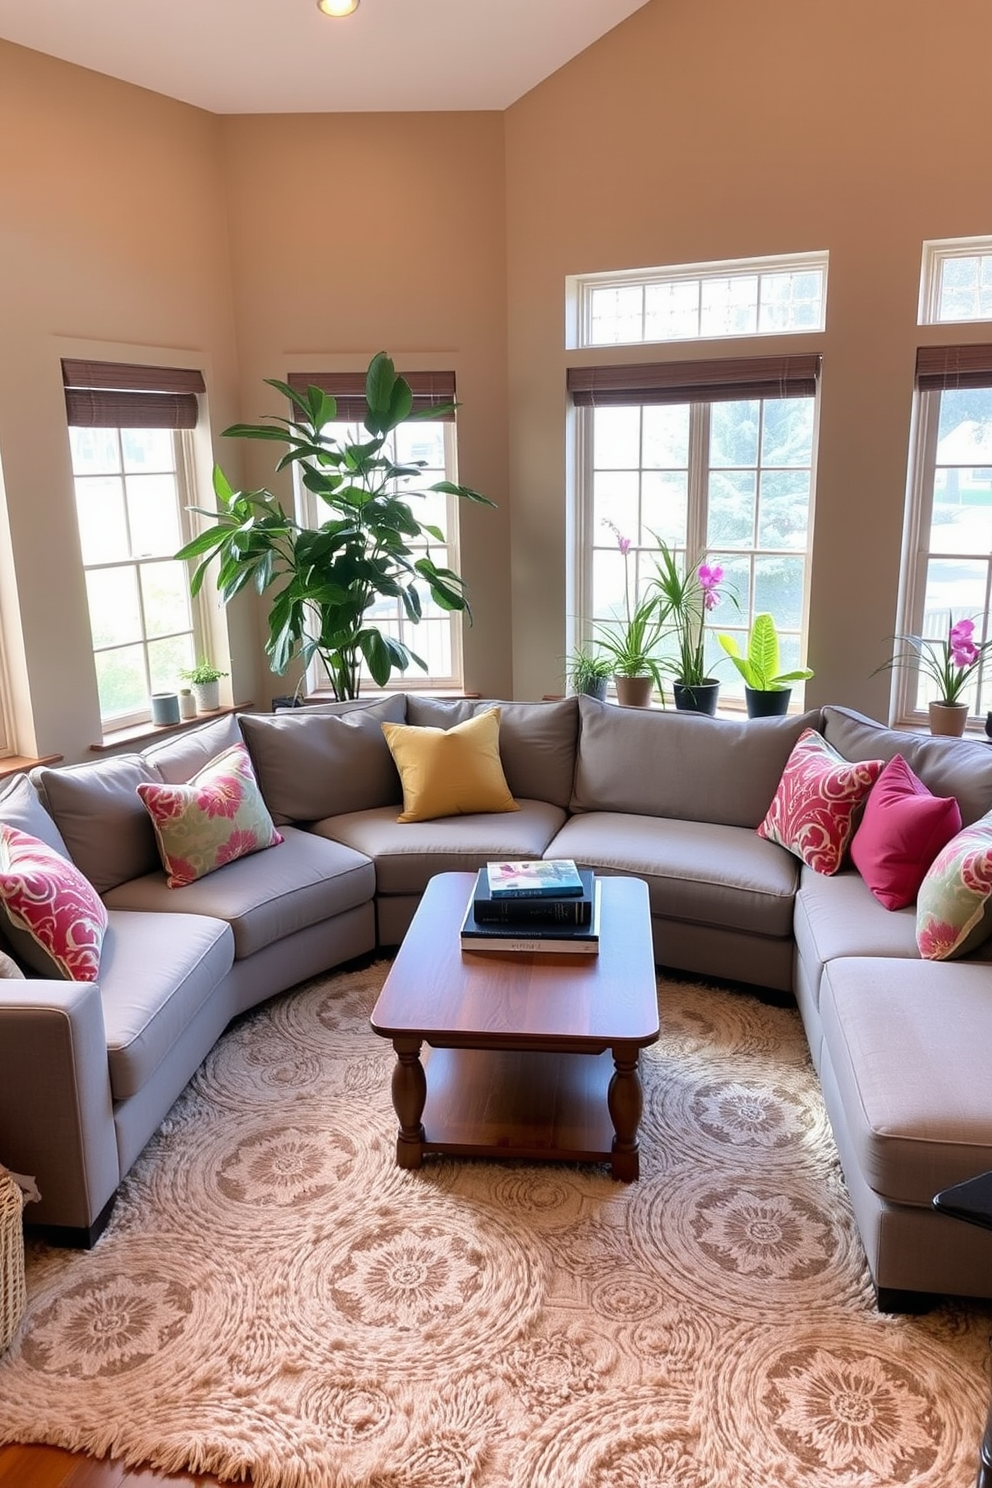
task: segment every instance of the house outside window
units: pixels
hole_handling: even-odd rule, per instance
[[[409,540],[415,556],[428,550],[435,564],[460,572],[458,537],[459,498],[441,493],[412,494],[440,480],[458,482],[456,426],[453,414],[428,419],[413,418],[399,425],[388,437],[385,452],[397,464],[422,463],[421,475],[395,487],[398,495],[408,501],[418,521],[438,527],[446,538],[442,544],[432,539]],[[423,610],[419,623],[411,622],[399,598],[381,597],[366,613],[369,621],[384,633],[396,637],[426,663],[426,671],[413,665],[405,672],[394,673],[386,687],[393,690],[462,690],[462,614],[446,611],[434,603],[426,586],[419,586]],[[353,442],[369,437],[363,428],[365,371],[352,373],[290,373],[286,380],[299,393],[312,384],[335,397],[340,418],[328,426],[329,432],[342,441]],[[456,398],[453,372],[405,372],[401,374],[412,388],[415,412],[452,404]],[[328,516],[317,496],[297,485],[298,517],[309,526],[319,526]],[[312,694],[329,690],[319,658],[314,659],[307,681]],[[361,674],[363,690],[375,690],[375,685],[364,667]]]
[[[574,569],[575,643],[590,640],[596,623],[623,616],[625,567],[617,536],[629,537],[638,597],[652,572],[657,538],[675,550],[682,562],[710,561],[725,568],[724,599],[707,619],[705,653],[711,670],[721,681],[721,700],[744,707],[743,681],[725,658],[715,633],[726,630],[743,649],[754,614],[770,610],[780,633],[784,672],[803,665],[814,476],[818,356],[807,356],[570,369],[567,383],[577,410],[579,476]]]
[[[190,599],[188,566],[172,557],[193,534],[190,522],[192,453],[189,430],[195,426],[202,377],[198,372],[65,361],[63,366],[76,507],[101,716],[105,729],[122,728],[149,720],[151,693],[177,689],[182,669],[190,668],[205,649],[199,607]]]
[[[917,353],[915,418],[898,632],[944,640],[952,624],[963,618],[975,619],[977,639],[992,635],[992,345],[923,346]],[[923,724],[929,701],[939,700],[933,683],[913,670],[898,670],[894,675],[893,711],[897,722]],[[992,680],[983,668],[974,676],[962,696],[973,718],[992,710]]]

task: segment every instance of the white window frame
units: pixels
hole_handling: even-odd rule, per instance
[[[405,672],[394,672],[383,688],[379,689],[363,666],[361,673],[360,687],[363,692],[382,691],[461,692],[464,687],[463,640],[463,612],[452,611],[447,613],[452,670],[450,675],[441,675],[423,671],[413,663]],[[447,566],[460,573],[459,497],[447,494],[444,529]],[[315,495],[303,486],[296,465],[295,502],[297,519],[308,526],[315,526],[326,519],[326,510]],[[444,470],[440,478],[457,484],[457,425],[454,419],[440,421],[444,442]],[[315,697],[332,697],[332,690],[319,659],[315,657],[309,665],[305,678],[308,694]],[[406,617],[401,601],[396,600],[397,635],[413,652],[418,652],[417,637],[419,627]],[[353,421],[349,424],[337,423],[331,427],[351,429],[350,439],[357,441],[361,426]],[[416,487],[399,485],[396,492],[402,499],[404,490]]]
[[[819,395],[813,398],[812,459],[806,548],[802,551],[764,548],[718,549],[707,546],[710,425],[713,402],[689,400],[689,448],[687,478],[687,540],[674,550],[679,561],[711,553],[724,562],[729,559],[748,562],[750,606],[738,612],[727,600],[703,626],[708,635],[723,630],[749,632],[755,613],[754,559],[780,556],[805,560],[801,618],[799,628],[779,626],[780,636],[798,636],[800,657],[806,654],[819,418]],[[573,577],[569,596],[572,616],[568,641],[571,648],[595,643],[592,612],[593,548],[611,545],[597,540],[593,525],[594,430],[593,407],[574,408],[575,425],[576,514],[571,569]],[[651,571],[652,547],[632,543],[636,575]],[[720,711],[744,711],[744,699],[725,696]],[[793,684],[792,712],[801,711],[805,684]],[[765,398],[749,399],[743,389],[740,401],[778,401]]]
[[[931,529],[942,389],[916,391],[911,451],[910,474],[898,610],[898,634],[924,636],[924,612],[928,567],[932,555],[927,536]],[[918,671],[910,667],[893,668],[891,704],[893,723],[898,726],[921,727],[927,723],[927,710],[917,706]],[[992,623],[992,552],[983,560],[982,554],[959,554],[968,563],[986,563],[985,600],[985,635],[992,633],[988,628]],[[992,706],[990,683],[983,668],[978,673],[977,706],[970,718],[979,717]],[[940,554],[941,558],[957,556]]]
[[[2,633],[0,633],[0,759],[9,758],[16,752],[13,740],[13,715],[10,686],[3,643]]]
[[[813,251],[793,254],[566,276],[566,349],[601,348],[606,345],[637,344],[672,344],[676,342],[722,340],[732,336],[775,336],[823,332],[826,323],[828,251]],[[754,277],[758,278],[757,327],[740,331],[722,331],[717,338],[702,335],[657,339],[643,335],[644,309],[643,290],[652,286],[699,284],[701,297],[704,285],[721,280],[741,280]],[[761,328],[761,281],[788,272],[799,273],[819,272],[823,275],[819,323],[814,325]],[[593,292],[609,288],[642,290],[642,335],[625,341],[596,341],[591,336],[591,309]]]
[[[943,272],[948,262],[955,259],[992,257],[992,236],[928,240],[923,243],[918,324],[923,325],[952,324],[978,324],[992,320],[992,316],[949,317],[940,315],[940,304],[943,286]]]
[[[195,505],[195,461],[192,430],[176,429],[171,431],[174,449],[176,490],[181,544],[187,543],[197,534],[190,508]],[[137,726],[150,721],[152,684],[148,659],[149,642],[169,638],[147,635],[141,600],[141,583],[137,587],[142,634],[140,638],[149,700],[149,706],[121,714],[104,714],[101,707],[101,726],[111,732]],[[201,655],[209,654],[208,628],[204,598],[201,590],[200,596],[190,598],[193,650],[192,665]],[[91,571],[128,568],[138,571],[159,562],[172,561],[171,555],[167,557],[142,558],[130,557],[109,562],[91,563],[82,562],[83,577]],[[117,645],[105,647],[93,646],[91,637],[91,651],[95,660],[101,652],[119,649]],[[119,452],[122,430],[118,428],[110,431],[116,434]],[[190,562],[186,566],[191,579],[194,565]],[[120,473],[122,479],[126,477],[122,459]],[[73,469],[74,486],[77,477]]]

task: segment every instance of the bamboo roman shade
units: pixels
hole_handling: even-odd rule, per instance
[[[313,372],[291,372],[285,380],[294,391],[305,394],[308,386],[314,385],[337,400],[337,418],[343,421],[362,423],[367,411],[365,396],[366,371],[341,373]],[[413,412],[418,413],[429,409],[455,404],[455,375],[453,371],[403,372],[399,373],[409,385],[413,394]],[[453,420],[455,414],[452,410],[438,417],[442,420]]]
[[[205,391],[204,375],[198,370],[73,359],[62,359],[62,369],[68,424],[75,427],[146,428],[193,429],[199,416],[197,394]]]
[[[725,401],[752,398],[814,397],[821,362],[818,353],[797,355],[602,366],[569,367],[566,373],[566,386],[576,406],[608,406]]]
[[[926,391],[992,387],[992,345],[987,344],[922,347],[917,350],[916,367],[916,382],[919,391]]]

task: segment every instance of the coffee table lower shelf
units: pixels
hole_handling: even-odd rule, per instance
[[[500,1158],[610,1163],[614,1178],[635,1181],[640,1170],[635,1130],[640,1116],[640,1086],[635,1073],[632,1084],[618,1076],[612,1052],[582,1053],[432,1047],[423,1051],[422,1063],[426,1073],[426,1099],[421,1120],[422,1136],[417,1139],[415,1123],[401,1129],[397,1144],[397,1162],[404,1168],[419,1167],[423,1153]],[[633,1132],[617,1151],[616,1119]],[[613,1111],[617,1113],[617,1081],[621,1089],[619,1115],[611,1115],[610,1086],[614,1083]],[[635,1066],[637,1050],[630,1050]]]

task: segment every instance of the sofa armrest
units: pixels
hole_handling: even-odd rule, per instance
[[[114,1194],[120,1177],[101,996],[98,983],[14,979],[0,981],[0,1160],[15,1171],[36,1177],[42,1202],[27,1205],[25,1224],[90,1230]]]

